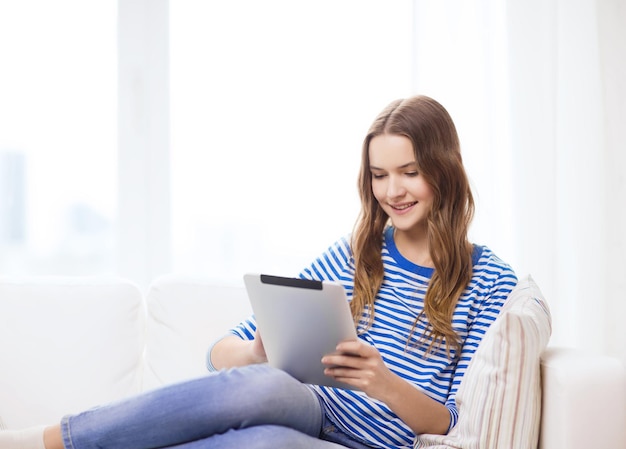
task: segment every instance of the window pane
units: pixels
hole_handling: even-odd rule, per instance
[[[56,274],[91,274],[114,270],[113,237],[116,201],[116,2],[104,0],[86,2],[78,0],[45,1],[23,0],[0,3],[0,196],[0,271],[5,273]]]
[[[295,274],[335,240],[351,231],[359,208],[356,184],[362,140],[373,117],[391,100],[411,94],[411,1],[265,1],[214,2],[179,0],[170,4],[171,23],[172,191],[174,269],[183,272],[238,281],[245,270]]]

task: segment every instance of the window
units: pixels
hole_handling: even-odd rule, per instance
[[[0,10],[0,122],[0,273],[56,274],[90,274],[114,271],[114,237],[116,218],[116,165],[117,159],[116,124],[116,3],[107,0],[84,2],[77,0],[44,1],[25,0],[17,2],[1,2]]]

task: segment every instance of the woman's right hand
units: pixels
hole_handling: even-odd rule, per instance
[[[254,340],[246,340],[234,335],[227,335],[213,345],[210,356],[212,365],[217,369],[222,369],[268,362],[260,332],[256,331]]]

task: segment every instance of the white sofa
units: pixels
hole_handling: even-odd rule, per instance
[[[206,351],[209,344],[251,312],[242,285],[219,285],[208,280],[171,275],[157,278],[145,295],[132,282],[116,277],[0,277],[0,425],[10,429],[55,422],[64,414],[78,411],[162,385],[206,374]],[[542,402],[539,449],[626,448],[626,375],[623,365],[616,359],[575,349],[548,347],[541,360]]]

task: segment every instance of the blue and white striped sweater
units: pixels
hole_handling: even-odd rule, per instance
[[[408,346],[407,341],[414,321],[423,309],[423,300],[433,269],[415,265],[400,255],[393,240],[393,228],[386,229],[382,252],[385,273],[382,286],[376,297],[374,321],[369,329],[359,334],[361,338],[377,348],[388,368],[434,399],[447,406],[451,415],[451,427],[455,425],[458,418],[455,397],[458,386],[471,358],[489,325],[494,321],[509,293],[518,281],[512,269],[484,246],[475,246],[473,275],[469,285],[459,300],[453,316],[453,326],[463,344],[460,356],[455,363],[453,351],[448,357],[444,346],[426,357],[423,346],[418,346],[420,326]],[[346,432],[369,444],[383,448],[408,448],[413,446],[415,435],[384,403],[370,398],[360,391],[344,390],[319,386],[312,386],[320,395],[332,420]],[[348,237],[339,240],[300,274],[301,278],[336,281],[344,285],[349,301],[352,297],[354,268]],[[231,331],[244,339],[253,339],[256,325],[252,316]],[[359,326],[362,331],[367,323],[365,316]]]

